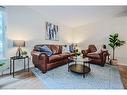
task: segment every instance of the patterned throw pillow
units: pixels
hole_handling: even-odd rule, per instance
[[[70,53],[69,46],[68,45],[64,45],[63,47],[62,45],[62,53],[68,52],[69,53]]]

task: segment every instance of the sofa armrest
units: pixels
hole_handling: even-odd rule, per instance
[[[109,55],[108,51],[101,51],[99,54],[102,60],[102,63],[105,63],[106,61],[106,59]]]
[[[33,64],[45,64],[49,62],[49,57],[44,53],[42,53],[37,51],[33,51],[31,52]]]
[[[46,73],[47,69],[47,65],[49,62],[49,57],[44,53],[43,53],[36,51],[32,51],[31,53],[32,57],[32,61],[35,66],[36,67],[40,68],[43,73]]]
[[[31,54],[33,56],[37,56],[38,59],[42,60],[43,58],[44,57],[48,58],[47,54],[46,53],[42,53],[37,51],[32,51]]]

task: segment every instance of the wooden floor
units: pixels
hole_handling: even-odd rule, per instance
[[[119,69],[121,77],[121,79],[123,83],[124,88],[127,89],[127,66],[119,65]]]
[[[8,75],[8,74],[1,77],[0,75],[0,89],[44,89],[45,87],[43,83],[41,83],[41,81],[34,76],[30,70],[30,72],[24,71],[19,71],[18,73],[17,71],[15,78],[12,77],[12,75]],[[125,66],[120,65],[119,68],[120,73],[122,82],[123,82],[124,88],[127,89],[127,67]]]
[[[30,70],[30,72],[24,71],[20,71],[15,73],[15,78],[12,77],[12,75],[8,75],[8,74],[1,77],[0,78],[0,89],[39,89],[44,88],[43,85],[40,80],[35,77],[32,73]]]

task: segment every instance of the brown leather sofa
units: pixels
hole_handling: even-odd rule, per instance
[[[47,45],[45,44],[48,48],[50,48],[53,53],[53,55],[49,56],[48,56],[44,53],[38,51],[38,48],[42,46],[44,46],[44,43],[43,45],[38,45],[34,46],[34,48],[32,52],[31,53],[32,57],[32,61],[35,67],[39,68],[42,72],[43,73],[45,73],[49,70],[62,65],[67,63],[68,61],[68,57],[76,55],[73,53],[62,53],[62,45]]]
[[[95,52],[97,51],[97,49],[95,45],[90,45],[89,44],[88,49],[84,50],[81,51],[83,55],[84,58],[87,57],[90,59],[90,62],[101,66],[104,66],[106,62],[106,60],[109,55],[108,51],[100,51],[99,53]]]

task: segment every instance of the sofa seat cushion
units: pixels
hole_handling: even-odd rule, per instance
[[[75,53],[70,53],[70,56],[75,56]]]
[[[49,63],[55,62],[61,60],[62,58],[59,54],[57,55],[53,55],[49,57]]]
[[[60,55],[62,59],[68,58],[70,55],[70,53],[61,53],[63,54],[58,54]]]
[[[97,53],[89,53],[88,52],[87,57],[91,58],[95,58],[99,59],[100,57],[101,56]]]

